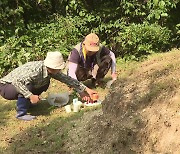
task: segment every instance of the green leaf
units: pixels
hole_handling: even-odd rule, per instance
[[[31,47],[33,45],[28,41],[24,43],[26,44],[26,45]]]
[[[177,24],[176,27],[180,27],[180,24]]]
[[[82,11],[80,11],[79,14],[79,16],[85,16],[85,13]]]
[[[38,4],[42,3],[41,2],[41,0],[38,0]]]
[[[23,13],[24,12],[23,7],[19,6],[18,9],[19,12]]]
[[[31,57],[30,56],[30,52],[29,54],[28,52],[23,55],[27,58]]]
[[[159,13],[155,13],[155,17],[156,19],[160,19],[160,14]]]
[[[4,31],[2,29],[0,32],[2,34],[4,34]]]
[[[67,4],[66,9],[67,12],[69,8],[69,7]]]
[[[163,17],[167,17],[169,15],[166,13],[162,13],[161,16]]]
[[[165,2],[164,1],[160,1],[159,3],[159,7],[162,9],[164,9],[165,5]]]
[[[18,27],[15,31],[15,34],[18,34],[19,29]]]
[[[158,6],[157,5],[159,1],[160,0],[153,0],[153,1],[154,6]]]

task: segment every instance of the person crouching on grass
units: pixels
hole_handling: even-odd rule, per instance
[[[102,80],[108,72],[111,67],[111,76],[113,81],[117,80],[116,65],[116,61],[115,54],[110,50],[101,44],[98,36],[94,33],[90,33],[79,43],[73,48],[69,55],[68,62],[68,75],[75,79],[79,81],[85,81],[91,78],[92,86],[95,87],[102,84]]]
[[[17,100],[17,113],[16,117],[17,119],[26,120],[28,121],[36,118],[36,116],[34,116],[27,114],[27,110],[28,110],[31,104],[35,104],[39,102],[40,100],[40,94],[48,89],[50,83],[50,79],[53,78],[66,84],[71,87],[72,87],[79,93],[82,100],[89,102],[92,101],[92,95],[98,93],[95,91],[90,89],[80,82],[66,75],[61,72],[65,65],[63,57],[61,53],[57,51],[53,52],[48,52],[46,57],[44,61],[36,61],[28,62],[25,64],[15,69],[4,77],[0,79],[0,95],[4,98],[8,100]]]

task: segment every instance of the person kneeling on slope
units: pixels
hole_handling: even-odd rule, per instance
[[[53,78],[64,83],[73,88],[79,93],[82,99],[83,100],[88,102],[92,101],[92,95],[97,92],[93,90],[90,89],[83,84],[76,80],[66,75],[61,72],[65,65],[63,57],[61,53],[57,51],[53,52],[48,52],[46,57],[44,61],[36,61],[28,62],[25,64],[15,69],[4,77],[0,79],[0,95],[4,98],[10,100],[17,100],[17,114],[16,118],[24,120],[31,120],[37,117],[27,114],[27,111],[31,105],[38,103],[40,100],[40,94],[48,89],[50,83],[50,79]]]
[[[84,81],[88,79],[91,79],[93,87],[99,84],[107,73],[111,66],[111,74],[112,80],[116,80],[117,79],[116,68],[116,61],[114,53],[100,43],[99,38],[95,33],[89,33],[82,42],[76,45],[71,52],[68,59],[68,75],[75,79],[79,81]]]

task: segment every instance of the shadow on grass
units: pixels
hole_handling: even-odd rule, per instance
[[[16,101],[12,101],[6,100],[8,101],[0,100],[0,126],[2,125],[6,125],[7,121],[13,117],[15,120],[16,112]],[[46,101],[41,101],[41,102],[34,106],[30,108],[29,107],[28,113],[29,113],[36,116],[42,115],[46,116],[50,115],[51,111],[58,107],[56,107],[49,105],[50,104]],[[14,115],[11,115],[12,113],[11,114],[12,110]]]
[[[32,126],[19,134],[12,137],[12,141],[8,148],[4,150],[4,153],[11,153],[15,154],[26,153],[36,154],[37,153],[48,153],[46,154],[53,153],[57,153],[61,154],[71,153],[64,150],[63,151],[63,147],[68,137],[68,131],[72,128],[76,126],[74,120],[79,119],[83,114],[83,112],[79,112],[78,114],[72,114],[71,116],[67,117],[60,117],[53,119],[55,120],[50,121],[47,119],[42,122],[37,122],[39,123],[35,125],[37,126]]]
[[[51,105],[45,100],[43,101],[42,101],[36,105],[35,105],[31,107],[30,108],[28,111],[30,114],[37,116],[42,115],[46,115],[44,116],[50,115],[51,111],[57,107]]]
[[[108,76],[108,77],[103,78],[102,82],[97,86],[95,88],[94,85],[92,85],[91,79],[87,80],[83,82],[86,86],[90,88],[95,89],[98,87],[99,87],[103,89],[107,88],[106,87],[107,82],[111,80],[111,77]]]
[[[0,125],[5,125],[7,121],[9,118],[9,114],[11,111],[16,109],[15,103],[16,104],[14,101],[4,101],[2,98],[0,101]]]

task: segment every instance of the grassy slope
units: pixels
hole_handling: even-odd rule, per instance
[[[89,141],[94,141],[96,145],[99,144],[102,150],[106,150],[106,148],[102,147],[102,143],[96,143],[95,136],[88,132],[96,130],[90,127],[88,123],[92,120],[94,125],[98,125],[98,123],[101,123],[104,128],[103,130],[97,130],[97,132],[106,132],[105,128],[108,123],[101,121],[103,122],[98,122],[94,116],[101,116],[102,112],[101,107],[93,108],[86,108],[82,110],[78,113],[71,113],[69,114],[65,113],[64,108],[55,108],[49,105],[46,101],[42,101],[38,106],[30,110],[30,112],[39,116],[36,120],[28,122],[20,121],[15,119],[14,117],[16,113],[15,108],[15,101],[8,101],[1,98],[0,103],[0,153],[55,153],[86,153],[86,148],[90,148],[93,153],[93,143],[91,148],[82,143],[87,143]],[[161,70],[161,65],[166,65],[165,60],[162,55],[152,56],[152,58],[146,62],[139,66],[134,64],[130,64],[130,65],[119,63],[118,68],[119,78],[126,78],[135,72],[133,71],[137,66],[138,70],[136,72],[135,77],[140,78],[142,72],[142,74],[144,82],[146,77],[143,73],[147,71],[155,68]],[[53,80],[51,86],[48,91],[41,96],[47,97],[48,93],[55,93],[69,90],[67,86],[63,84],[60,84]],[[153,100],[159,90],[157,83],[157,87],[152,87],[152,93],[147,94],[145,99],[147,98]],[[98,88],[97,90],[101,95],[101,99],[104,99],[105,95],[108,93],[108,89]],[[153,74],[154,80],[161,75],[163,76],[162,71],[157,71]],[[172,57],[178,55],[180,51],[176,51],[165,57]],[[153,112],[149,108],[147,112],[143,112],[142,116],[148,116],[148,112]],[[175,105],[176,111],[179,107],[178,100],[176,100],[176,107]],[[158,61],[162,61],[157,67],[153,66]],[[107,103],[104,108],[111,113],[112,110],[107,108]],[[156,138],[152,136],[151,140],[153,140],[155,146]],[[108,100],[112,102],[115,98],[111,97],[111,100],[108,96]],[[110,134],[106,136],[110,139],[114,134]],[[109,74],[106,79],[107,81],[109,78]],[[167,81],[168,85],[172,83]],[[136,119],[137,124],[139,119]],[[90,136],[86,137],[88,133]],[[163,89],[163,85],[158,85],[161,86]],[[130,69],[132,71],[126,71]],[[116,114],[112,112],[112,115]],[[103,145],[107,147],[105,143]],[[106,154],[106,151],[102,152]],[[143,90],[139,92],[143,92]],[[152,143],[150,143],[152,147]],[[152,130],[151,128],[148,129]]]
[[[68,137],[68,133],[70,129],[74,128],[76,125],[76,121],[82,117],[89,116],[87,113],[91,114],[91,111],[95,111],[101,112],[101,105],[97,107],[85,107],[78,113],[66,113],[64,107],[60,108],[54,107],[49,105],[47,101],[43,100],[35,107],[29,110],[29,113],[33,114],[38,116],[36,120],[28,122],[21,121],[15,118],[16,112],[16,101],[9,101],[4,99],[0,96],[0,153],[39,153],[65,153],[61,150],[65,143],[64,143]],[[72,89],[70,89],[64,84],[54,80],[52,80],[51,84],[47,92],[42,94],[42,98],[47,98],[48,95],[54,93],[59,93],[68,91],[72,92]],[[105,96],[109,89],[101,88],[96,89],[100,94],[100,100],[104,99]],[[68,103],[72,103],[72,98],[75,97],[73,92]],[[108,74],[105,80],[109,80],[109,76]],[[89,81],[85,84],[89,85]]]

